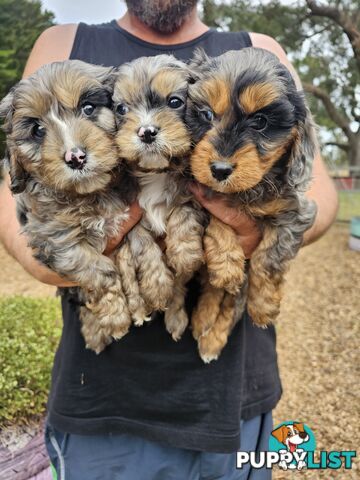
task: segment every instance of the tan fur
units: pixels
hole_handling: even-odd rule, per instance
[[[176,277],[174,287],[174,292],[171,300],[165,313],[165,320],[166,328],[176,341],[180,338],[188,323],[188,317],[185,310],[185,296],[186,292],[185,285],[191,278],[193,273],[200,269],[203,262],[203,252],[202,239],[204,231],[201,217],[190,204],[179,207],[175,207],[169,217],[167,225],[166,248],[166,252],[167,264],[174,270]]]
[[[174,208],[169,217],[167,225],[166,248],[167,264],[175,271],[177,276],[183,275],[187,277],[199,269],[203,262],[203,253],[202,240],[204,229],[194,211],[193,207],[189,204]]]
[[[236,321],[235,316],[235,296],[228,293],[225,294],[220,307],[220,312],[213,325],[202,335],[198,339],[199,352],[202,359],[206,363],[216,360],[227,343],[230,334]]]
[[[206,269],[204,268],[201,273],[201,295],[197,305],[193,310],[191,321],[193,337],[197,340],[211,328],[215,323],[219,315],[221,306],[225,293],[223,289],[217,289],[210,284]]]
[[[246,206],[245,210],[251,215],[255,217],[275,216],[287,211],[290,207],[290,203],[287,199],[283,199],[279,198],[263,204],[264,205],[252,205]]]
[[[253,321],[256,325],[264,327],[270,324],[278,315],[280,311],[280,304],[282,296],[282,287],[284,280],[283,274],[278,273],[270,274],[263,267],[268,260],[268,250],[275,245],[278,240],[276,230],[266,228],[263,234],[263,239],[253,254],[250,261],[248,300],[248,311]]]
[[[221,158],[211,143],[211,138],[212,134],[207,134],[198,144],[195,148],[192,157],[192,170],[198,181],[221,193],[234,193],[252,188],[259,183],[285,151],[288,145],[293,140],[293,136],[284,144],[273,150],[271,154],[261,157],[253,144],[249,143],[240,149],[232,156],[228,158]],[[213,178],[210,168],[210,164],[217,161],[222,161],[234,166],[234,171],[228,179],[220,184]]]
[[[212,216],[204,237],[204,247],[209,276],[209,280],[212,285],[217,288],[224,288],[230,293],[235,294],[239,291],[244,279],[244,268],[245,256],[238,239],[237,235],[231,227],[225,224],[215,217]]]
[[[230,101],[229,90],[228,86],[225,80],[220,78],[213,78],[203,83],[202,88],[205,93],[208,100],[210,106],[217,116],[222,116],[229,108]]]
[[[139,285],[139,289],[148,309],[153,310],[165,310],[170,299],[173,293],[174,277],[164,261],[162,252],[159,246],[155,241],[151,233],[140,224],[137,224],[128,234],[129,241],[134,244],[141,243],[141,249],[134,248],[133,253]]]
[[[250,114],[259,110],[265,107],[275,101],[279,97],[279,93],[275,87],[270,83],[258,83],[247,87],[241,92],[239,98],[240,104],[246,113]]]
[[[122,282],[122,287],[125,294],[130,315],[135,325],[140,326],[146,321],[150,319],[149,313],[152,313],[147,310],[144,300],[140,294],[135,267],[135,263],[128,240],[129,239],[125,239],[122,244],[121,248],[118,249],[115,255],[115,262],[119,270]]]
[[[174,70],[168,69],[162,69],[164,70],[157,72],[151,81],[151,86],[154,90],[160,92],[164,97],[168,97],[179,89],[179,73],[175,68]],[[186,88],[186,83],[182,78],[181,80],[183,83],[184,88]]]

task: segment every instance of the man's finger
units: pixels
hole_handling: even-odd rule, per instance
[[[189,189],[203,207],[220,220],[237,230],[243,227],[247,227],[253,222],[247,215],[240,210],[227,205],[224,199],[219,196],[215,196],[211,198],[206,198],[205,191],[201,185],[197,184],[189,184]]]
[[[129,217],[121,226],[120,230],[116,236],[108,239],[106,248],[104,252],[105,255],[111,254],[113,250],[117,247],[122,240],[125,235],[139,222],[142,216],[143,212],[138,203],[139,202],[134,202],[129,208]]]

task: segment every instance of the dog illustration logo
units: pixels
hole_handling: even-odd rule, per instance
[[[309,437],[308,433],[304,429],[304,423],[295,423],[292,425],[283,425],[272,431],[272,435],[280,442],[284,444],[291,453],[292,453],[298,449],[298,446],[308,441]]]
[[[241,469],[250,464],[253,469],[270,469],[276,467],[293,472],[305,470],[322,470],[327,469],[334,470],[343,469],[347,470],[352,469],[354,460],[358,453],[354,450],[327,450],[316,452],[316,443],[313,431],[304,423],[297,421],[286,421],[276,426],[269,436],[269,447],[267,451],[237,451],[236,468]]]
[[[279,462],[279,467],[284,470],[293,469],[301,470],[307,467],[306,459],[306,452],[315,450],[315,441],[314,436],[309,427],[300,422],[285,422],[274,429],[271,434],[272,438],[270,440],[270,450],[278,452],[284,456],[284,460]],[[287,461],[288,457],[292,459],[292,461]],[[289,456],[285,455],[288,453],[292,454]]]

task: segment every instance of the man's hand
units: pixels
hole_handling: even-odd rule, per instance
[[[252,254],[259,244],[262,237],[261,233],[255,221],[237,209],[228,206],[225,201],[221,196],[215,196],[211,199],[206,198],[203,187],[199,183],[194,183],[189,186],[190,190],[201,205],[215,217],[217,217],[219,220],[233,228],[238,237],[241,246],[244,252],[246,258],[250,258]]]
[[[140,220],[142,216],[143,212],[138,203],[139,202],[134,202],[129,209],[129,217],[127,221],[122,224],[120,229],[118,233],[115,237],[109,238],[107,242],[107,245],[104,251],[104,255],[111,256],[111,255],[121,242],[124,237]]]

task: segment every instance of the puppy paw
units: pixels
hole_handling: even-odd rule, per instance
[[[177,277],[191,277],[194,272],[198,271],[204,262],[203,242],[204,226],[205,219],[202,211],[194,209],[191,205],[184,205],[174,209],[168,220],[167,226],[166,245],[166,253],[167,263],[173,270]]]
[[[198,339],[198,343],[199,353],[204,362],[207,363],[217,359],[228,341],[229,336],[231,333],[232,329],[236,322],[235,313],[235,305],[236,301],[235,296],[225,293],[223,300],[220,307],[219,314],[216,319],[211,328],[210,328],[202,335]]]
[[[244,272],[245,258],[244,253],[240,245],[237,237],[234,231],[227,225],[212,217],[204,238],[204,248],[210,283],[216,288],[223,288],[231,294],[235,295],[240,290],[245,278]]]
[[[138,298],[132,297],[132,302],[128,302],[128,306],[131,318],[135,326],[142,326],[146,322],[151,320],[151,314],[147,308],[143,299],[139,296],[136,297]]]
[[[144,274],[140,280],[139,287],[141,297],[143,298],[148,309],[152,311],[162,310],[161,311],[166,310],[168,303],[172,296],[174,285],[174,279],[173,275],[166,265],[161,261],[154,275]]]
[[[164,319],[166,328],[171,335],[174,341],[178,341],[182,336],[189,322],[187,312],[182,308],[175,311],[170,307],[165,313]]]
[[[265,328],[274,322],[278,316],[280,312],[280,303],[275,301],[270,298],[266,298],[260,293],[255,298],[251,293],[248,298],[247,305],[247,310],[254,324],[259,327]]]
[[[175,246],[170,244],[170,247],[167,246],[166,252],[167,262],[168,266],[173,269],[177,277],[183,276],[184,277],[188,277],[200,269],[204,262],[204,256],[201,237],[199,240],[195,239],[191,242],[184,244]]]
[[[143,326],[144,323],[151,321],[151,315],[145,316],[145,318],[142,314],[137,318],[133,316],[134,317],[132,317],[134,325],[138,327]]]
[[[98,324],[112,337],[117,340],[123,337],[128,331],[131,324],[131,319],[124,294],[119,280],[114,284],[95,302],[89,302],[85,305],[97,319]]]
[[[112,337],[108,334],[107,330],[101,327],[99,323],[98,318],[92,314],[92,312],[85,307],[81,307],[80,312],[80,317],[82,324],[81,331],[85,341],[86,348],[92,350],[98,354],[106,348],[112,341]]]
[[[203,335],[198,338],[198,347],[200,356],[204,363],[209,363],[212,361],[217,360],[221,352],[227,341],[227,339],[223,339],[221,340],[215,337],[211,331]]]
[[[217,288],[226,290],[229,294],[235,295],[239,292],[244,281],[245,277],[244,271],[237,264],[235,269],[234,264],[232,260],[230,261],[226,261],[222,264],[220,268],[213,269],[214,265],[208,265],[209,279],[211,285]]]

